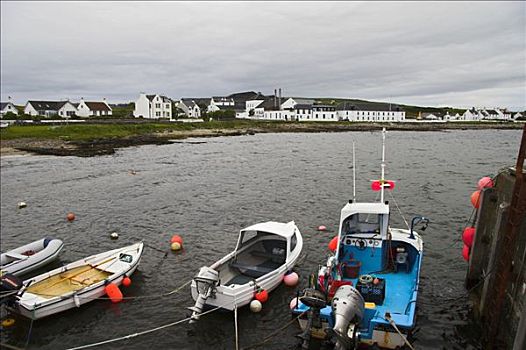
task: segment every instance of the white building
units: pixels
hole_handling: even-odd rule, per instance
[[[145,93],[141,93],[138,99],[136,100],[133,115],[137,118],[156,119],[163,118],[167,118],[171,119],[173,115],[172,112],[172,100],[165,96],[156,94],[154,95],[146,95]]]
[[[294,108],[297,104],[306,105],[312,105],[316,102],[314,101],[316,100],[312,99],[299,98],[292,97],[287,99],[281,104],[281,109],[294,109]]]
[[[513,119],[516,120],[519,118],[520,118],[524,116],[519,112],[517,112],[517,113],[513,115]]]
[[[215,96],[213,97],[212,97],[207,107],[207,112],[213,112],[230,108],[230,109],[234,109],[235,105],[235,103],[234,99],[230,97],[219,96]]]
[[[342,102],[336,107],[338,120],[343,120],[365,122],[405,122],[406,114],[399,106],[386,103],[378,103],[362,104],[347,102]]]
[[[197,103],[192,99],[182,99],[176,103],[176,107],[180,110],[181,110],[184,115],[189,118],[200,118],[201,116],[201,110]]]
[[[81,100],[77,108],[77,115],[81,117],[85,117],[104,116],[112,115],[112,109],[107,103],[105,99],[100,102],[84,101],[81,97]]]
[[[77,109],[75,105],[68,101],[28,101],[24,108],[24,114],[32,116],[43,116],[45,117],[58,116],[62,118],[68,118],[77,114]]]
[[[18,110],[15,105],[11,102],[11,98],[9,96],[8,101],[9,102],[1,102],[0,105],[0,118],[4,116],[5,114],[9,113],[13,113],[14,115],[18,115]]]

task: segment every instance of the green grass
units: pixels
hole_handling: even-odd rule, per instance
[[[121,124],[117,123],[107,124],[92,124],[54,125],[12,125],[1,132],[1,139],[8,140],[24,138],[45,139],[61,139],[73,141],[85,141],[108,138],[120,138],[129,136],[149,134],[166,131],[180,131],[200,129],[236,129],[261,127],[271,129],[287,122],[265,122],[253,121],[233,120],[231,121],[215,121],[203,123],[157,123]]]

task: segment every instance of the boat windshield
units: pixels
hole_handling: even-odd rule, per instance
[[[380,234],[380,224],[382,221],[382,214],[357,213],[350,216],[345,219],[342,225],[342,234],[361,234],[365,233]]]

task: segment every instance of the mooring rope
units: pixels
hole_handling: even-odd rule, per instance
[[[391,192],[392,191],[388,191],[389,194],[393,200],[394,203],[398,211],[406,225],[408,230],[410,230],[410,226],[409,226],[408,222],[402,212],[394,196]]]
[[[89,348],[111,343],[132,338],[146,334],[154,332],[159,330],[177,325],[191,320],[193,316],[191,316],[184,319],[164,325],[143,331],[135,333],[130,334],[123,336],[94,343],[76,347],[65,349],[68,350],[77,350]],[[202,313],[201,312],[200,317],[218,310],[223,307],[219,306],[217,307]]]
[[[386,314],[384,318],[390,323],[400,336],[408,347],[412,350],[416,350],[415,349],[410,343],[405,336],[398,328],[395,323],[391,318],[390,315]]]
[[[275,331],[271,333],[261,342],[242,349],[243,350],[247,350],[256,348],[260,347],[264,345],[269,341],[276,335],[288,327],[296,321],[308,311],[304,311],[296,317],[295,317],[290,321],[288,322],[283,326]]]

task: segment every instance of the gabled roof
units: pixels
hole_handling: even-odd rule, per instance
[[[171,102],[171,99],[163,95],[159,95],[160,98],[161,96],[162,101],[165,102]],[[153,101],[153,99],[158,95],[153,94],[155,95],[146,95],[146,97],[151,101],[149,102]]]
[[[246,92],[234,93],[226,97],[231,98],[237,103],[244,104],[246,101],[251,100],[257,99],[258,96],[263,96],[253,91],[248,91]]]
[[[313,99],[301,98],[289,97],[292,99],[298,104],[305,105],[311,105],[315,103],[315,100]],[[289,99],[290,98],[282,98],[282,103]]]
[[[487,110],[487,113],[491,115],[499,115],[499,113],[495,110]]]
[[[70,101],[28,101],[28,104],[31,104],[37,111],[40,110],[50,110],[57,111],[61,108],[67,103]]]
[[[86,101],[84,102],[90,110],[95,111],[111,111],[111,110],[107,104],[103,102],[90,102]]]
[[[194,99],[190,99],[185,98],[181,99],[181,102],[185,104],[187,107],[194,108],[194,106],[195,106],[199,107],[195,101]]]
[[[0,110],[3,110],[6,106],[10,104],[11,105],[16,108],[16,106],[11,102],[0,102]]]

